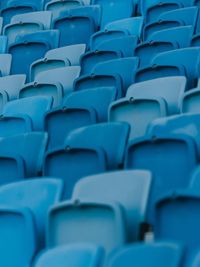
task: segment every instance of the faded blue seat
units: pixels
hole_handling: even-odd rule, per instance
[[[32,80],[33,81],[40,72],[48,70],[53,69],[59,68],[67,66],[78,66],[80,65],[79,61],[82,54],[85,52],[86,46],[85,44],[80,44],[78,45],[73,45],[50,50],[46,53],[44,58],[38,60],[31,65],[30,70],[30,80]]]
[[[58,179],[52,178],[48,178],[44,177],[43,179],[32,179],[9,184],[0,187],[0,201],[1,205],[4,205],[12,207],[17,206],[23,208],[29,208],[33,215],[34,220],[36,223],[36,235],[38,242],[38,248],[44,248],[44,241],[46,222],[48,211],[50,207],[58,203],[62,199],[63,185],[62,181]]]
[[[0,54],[5,54],[7,50],[8,39],[7,36],[1,35],[0,38]]]
[[[122,208],[116,203],[86,201],[82,201],[76,200],[77,201],[64,202],[54,207],[50,210],[49,215],[47,231],[47,247],[53,247],[61,245],[70,245],[76,243],[90,243],[97,244],[103,247],[107,253],[111,252],[115,248],[122,246],[126,241],[126,227]]]
[[[5,76],[6,76],[10,75],[12,60],[12,56],[9,54],[0,54],[0,77]]]
[[[8,51],[12,56],[12,64],[11,73],[14,74],[26,74],[28,78],[30,65],[35,61],[43,57],[48,50],[58,47],[59,37],[59,31],[55,30],[50,30],[48,31],[42,31],[34,33],[29,34],[21,35],[17,37],[15,42],[10,44],[8,50]]]
[[[140,232],[140,224],[146,220],[146,211],[149,193],[150,191],[152,178],[150,172],[146,171],[139,171],[128,171],[110,172],[92,176],[86,177],[77,182],[74,189],[73,196],[72,196],[74,200],[79,199],[80,201],[84,200],[101,201],[114,201],[119,203],[124,208],[126,221],[127,221],[128,241],[131,242],[139,240]]]
[[[99,23],[100,23],[100,7],[98,6],[82,6],[84,7],[73,8],[62,12],[56,17],[54,17],[53,22],[53,28],[59,30],[60,32],[60,38],[59,47],[64,46],[76,44],[84,44],[82,43],[88,44],[90,36],[96,31],[97,31]],[[78,32],[79,34],[76,33]]]
[[[41,11],[39,12],[34,12],[16,15],[17,16],[12,17],[10,24],[8,24],[4,27],[3,34],[7,36],[9,44],[15,42],[17,37],[20,35],[28,34],[44,30],[49,30],[51,27],[52,16],[51,12],[47,12]]]
[[[87,267],[97,267],[102,261],[104,254],[104,252],[102,248],[94,244],[83,243],[80,244],[73,244],[64,246],[60,246],[52,249],[50,249],[42,253],[37,259],[35,265],[35,267],[47,267],[45,266],[52,267],[63,267],[66,265],[66,261],[70,266],[71,267],[78,267],[82,266]]]
[[[181,102],[181,112],[184,113],[200,113],[199,102],[200,104],[200,90],[199,88],[195,88],[195,89],[190,90],[186,92],[182,95]]]
[[[168,267],[180,267],[183,260],[184,250],[181,245],[175,243],[169,242],[153,242],[151,243],[143,243],[132,245],[116,250],[111,257],[108,262],[107,267],[120,267],[124,265],[127,267],[132,267],[134,263],[135,267],[157,266]]]

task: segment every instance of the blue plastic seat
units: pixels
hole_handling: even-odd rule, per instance
[[[167,106],[165,100],[161,98],[151,97],[139,97],[135,96],[137,97],[124,98],[112,103],[109,110],[109,121],[125,122],[129,124],[131,128],[130,135],[130,139],[144,136],[146,132],[147,128],[152,121],[158,118],[167,116]]]
[[[12,267],[14,262],[14,267],[30,266],[32,262],[34,256],[37,250],[37,243],[36,236],[33,218],[31,213],[29,209],[25,208],[19,208],[17,205],[13,205],[13,207],[5,206],[1,206],[0,211],[0,248],[1,252],[0,265],[7,267]],[[12,257],[10,254],[12,251]]]
[[[44,1],[38,0],[22,0],[24,1],[18,0],[11,0],[5,1],[3,0],[3,4],[2,2],[1,7],[0,16],[4,17],[3,18],[3,21],[4,25],[10,23],[12,17],[16,15],[21,14],[33,12],[41,10],[43,10],[43,5]]]
[[[71,9],[61,12],[58,16],[54,18],[53,23],[53,28],[59,30],[60,32],[60,40],[59,45],[60,47],[69,45],[78,44],[84,44],[82,43],[88,44],[90,36],[97,30],[99,24],[100,18],[100,7],[98,6],[82,6],[84,7],[75,8]]]
[[[190,176],[193,170],[197,164],[198,157],[196,149],[196,145],[194,139],[190,136],[183,134],[169,134],[147,135],[144,137],[133,140],[129,143],[126,156],[125,167],[128,169],[143,169],[151,171],[153,174],[153,185],[151,191],[149,202],[148,211],[147,218],[148,216],[148,222],[152,223],[156,220],[154,211],[154,204],[158,197],[164,193],[170,190],[174,189],[178,187],[188,187],[190,180]]]
[[[121,171],[119,172],[110,172],[84,178],[79,181],[74,188],[73,197],[74,200],[79,199],[80,201],[89,199],[93,201],[114,201],[119,203],[124,208],[125,212],[125,216],[127,223],[128,241],[132,242],[139,239],[140,231],[140,224],[146,220],[146,210],[151,184],[151,173],[147,171]]]
[[[195,88],[195,89],[190,90],[183,95],[181,101],[181,112],[184,113],[199,113],[200,111],[199,105],[200,101],[200,90],[199,88]]]
[[[0,174],[1,178],[1,183],[9,182],[9,179],[20,179],[24,177],[33,177],[38,176],[41,172],[42,165],[44,152],[45,152],[47,144],[47,134],[40,132],[35,132],[33,133],[28,133],[0,139],[0,166],[1,170]]]
[[[167,105],[167,110],[169,115],[180,113],[180,99],[186,90],[187,81],[185,77],[181,76],[177,76],[173,77],[168,77],[156,79],[149,80],[144,82],[134,84],[129,87],[126,96],[129,100],[133,99],[133,101],[135,97],[145,98],[146,97],[152,98],[150,97],[162,98],[164,99]]]
[[[44,58],[38,60],[31,65],[30,72],[30,80],[32,80],[33,81],[40,72],[52,69],[54,69],[67,66],[78,66],[81,64],[79,63],[81,55],[85,52],[86,46],[85,44],[81,44],[79,45],[73,45],[50,50],[46,53]]]
[[[7,50],[7,46],[8,40],[7,36],[1,35],[0,38],[0,54],[5,54]]]
[[[172,116],[160,119],[158,119],[152,122],[148,129],[148,133],[152,135],[152,136],[158,134],[185,134],[191,136],[195,141],[197,146],[198,154],[200,154],[200,114],[179,114],[181,115]]]
[[[62,198],[63,187],[63,183],[58,179],[50,178],[46,178],[40,179],[33,179],[5,185],[0,188],[0,199],[1,205],[5,205],[11,207],[16,206],[24,208],[29,208],[33,215],[34,219],[36,223],[36,233],[38,241],[38,247],[40,248],[44,247],[44,240],[46,221],[49,208],[54,205],[58,203]]]
[[[97,49],[97,46],[104,43],[106,41],[107,41],[122,37],[132,35],[139,39],[141,37],[143,25],[143,17],[134,17],[136,18],[131,18],[119,20],[109,23],[105,26],[103,30],[97,32],[91,36],[90,45],[90,49],[93,50]]]
[[[157,266],[168,267],[180,267],[183,259],[184,251],[182,247],[178,244],[170,242],[153,242],[148,244],[142,243],[129,246],[116,250],[110,259],[107,267],[120,267],[125,265],[127,267],[132,267],[134,263],[135,267]]]
[[[181,243],[185,246],[186,250],[184,254],[184,266],[190,266],[200,248],[199,243],[200,242],[198,233],[197,235],[200,219],[199,213],[200,201],[200,197],[199,190],[189,188],[187,189],[177,189],[173,191],[162,196],[157,202],[155,206],[156,210],[155,236],[155,238],[160,239],[164,239],[173,240]]]
[[[4,107],[8,101],[9,99],[8,100],[8,95],[5,91],[0,89],[0,113],[2,113]]]
[[[13,57],[9,54],[0,54],[0,77],[9,75],[11,70],[12,58]]]
[[[0,17],[0,34],[2,34],[3,26],[3,19],[4,18]]]
[[[117,204],[105,202],[82,201],[76,200],[72,202],[65,202],[53,207],[49,212],[49,216],[47,232],[47,247],[53,247],[61,245],[69,245],[75,243],[86,242],[90,243],[97,244],[105,248],[106,253],[109,253],[113,249],[123,245],[126,241],[125,221],[123,215],[121,207]]]
[[[101,28],[103,28],[107,23],[118,20],[123,19],[134,16],[136,6],[134,5],[134,1],[132,0],[125,1],[121,0],[122,1],[118,0],[113,1],[109,0],[92,0],[92,4],[96,5],[100,5],[102,9],[102,15],[101,24]]]
[[[136,47],[135,52],[135,56],[139,57],[140,61],[140,67],[144,67],[146,65],[150,64],[153,58],[158,54],[164,52],[181,48],[189,47],[190,45],[190,41],[192,38],[193,33],[193,29],[192,26],[185,26],[181,27],[182,26],[179,27],[163,30],[152,33],[151,37],[147,39],[147,41],[140,44]]]
[[[140,69],[136,72],[135,82],[138,82],[152,79],[157,78],[171,76],[187,76],[187,85],[188,89],[193,88],[197,85],[197,74],[198,76],[197,70],[199,62],[200,56],[200,51],[199,47],[192,47],[188,48],[184,48],[161,53],[156,56],[148,67]]]
[[[44,30],[48,30],[51,28],[51,24],[52,16],[51,12],[47,12],[41,11],[43,12],[39,12],[27,13],[14,16],[11,20],[11,23],[5,26],[3,32],[8,38],[9,43],[11,43],[15,42],[17,37],[20,35],[28,34]]]
[[[48,250],[42,253],[37,259],[35,265],[35,267],[47,267],[45,266],[52,267],[63,267],[66,265],[66,261],[70,266],[71,267],[78,267],[82,266],[87,267],[98,267],[102,261],[102,259],[104,255],[103,249],[98,246],[94,244],[87,244],[83,243],[85,244],[74,244],[66,246],[61,246],[51,249]]]
[[[83,5],[83,1],[79,0],[54,0],[50,1],[46,4],[45,9],[52,12],[55,17],[61,13],[62,11],[66,11],[66,10],[78,7]]]
[[[152,33],[162,30],[179,26],[192,26],[193,30],[195,33],[198,16],[198,8],[196,7],[188,7],[186,8],[177,9],[161,14],[156,20],[156,21],[145,25],[144,30],[144,34],[143,39],[151,38]]]
[[[9,102],[5,106],[2,113],[4,117],[5,118],[11,116],[15,117],[16,116],[26,116],[30,119],[32,128],[36,131],[43,131],[44,129],[44,114],[51,109],[52,105],[53,99],[49,97],[28,97],[30,98],[21,99]]]
[[[55,107],[59,106],[62,102],[62,98],[72,92],[74,80],[79,77],[80,71],[80,67],[78,66],[73,66],[71,67],[64,67],[56,69],[53,69],[39,73],[37,76],[35,81],[31,83],[27,84],[20,90],[19,94],[19,98],[24,98],[34,96],[48,96],[53,97],[53,106]]]
[[[14,74],[26,74],[28,78],[30,65],[35,61],[43,57],[48,50],[58,47],[59,37],[59,32],[56,30],[51,30],[49,31],[42,31],[34,33],[29,34],[21,35],[17,37],[15,42],[9,45],[8,51],[12,56],[12,64],[11,73]]]
[[[2,93],[7,95],[8,102],[9,101],[17,99],[20,90],[24,85],[26,80],[26,76],[24,75],[9,75],[11,76],[0,77],[0,89]]]

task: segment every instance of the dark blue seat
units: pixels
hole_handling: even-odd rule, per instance
[[[29,34],[21,35],[17,37],[15,42],[10,44],[8,50],[8,51],[12,56],[12,64],[11,73],[14,74],[26,74],[28,78],[30,65],[35,61],[43,57],[48,50],[58,47],[59,37],[59,31],[55,30],[51,30],[49,31],[42,31],[34,33]]]

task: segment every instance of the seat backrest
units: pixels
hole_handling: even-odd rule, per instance
[[[199,113],[199,105],[200,89],[198,88],[194,88],[196,89],[189,90],[189,91],[182,95],[181,102],[181,112],[184,113]]]
[[[146,171],[139,171],[127,171],[113,172],[105,173],[93,176],[86,177],[80,180],[75,186],[72,198],[74,199],[85,200],[89,199],[94,201],[99,200],[103,201],[107,200],[119,202],[125,210],[126,219],[128,227],[128,237],[130,242],[138,240],[139,236],[140,228],[140,224],[145,221],[146,217],[146,210],[151,183],[151,176],[150,172]]]
[[[52,12],[54,17],[56,17],[63,11],[65,11],[69,9],[78,7],[83,5],[83,2],[80,0],[52,0],[47,3],[45,9]]]
[[[0,54],[0,76],[3,77],[1,76],[6,76],[10,74],[12,60],[12,56],[9,54]]]

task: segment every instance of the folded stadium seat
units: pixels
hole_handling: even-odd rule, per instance
[[[161,14],[171,10],[180,9],[184,7],[188,7],[193,6],[193,0],[161,0],[163,1],[157,0],[142,0],[142,14],[145,18],[147,23],[155,21],[159,16]]]
[[[149,135],[130,141],[128,147],[127,151],[125,164],[125,168],[130,169],[143,169],[151,171],[153,173],[154,181],[151,191],[148,208],[147,216],[148,222],[152,223],[156,220],[154,212],[154,204],[157,198],[161,195],[169,190],[174,189],[178,187],[185,187],[189,185],[190,177],[192,171],[197,165],[197,161],[198,157],[196,149],[196,144],[194,140],[191,136],[183,134],[169,134],[165,134]]]
[[[181,101],[181,112],[184,113],[200,113],[199,102],[200,104],[200,90],[199,88],[195,88],[195,89],[190,90],[183,95]]]
[[[140,67],[144,67],[148,65],[157,54],[168,51],[173,50],[180,48],[185,48],[190,46],[191,38],[192,40],[193,31],[193,27],[191,26],[178,26],[180,27],[176,27],[164,30],[154,32],[146,41],[140,44],[136,47],[134,55],[140,59]]]
[[[26,75],[8,75],[10,76],[0,77],[0,88],[1,92],[4,92],[7,96],[8,101],[14,100],[17,99],[20,89],[24,86],[26,79]]]
[[[200,34],[195,34],[197,35],[194,35],[191,41],[191,46],[194,47],[199,47],[200,45]]]
[[[65,182],[65,196],[69,198],[73,190],[75,183],[83,177],[86,176],[99,173],[104,172],[108,169],[109,170],[117,169],[123,167],[124,156],[129,134],[129,125],[125,123],[103,123],[99,124],[93,125],[87,127],[83,127],[73,131],[68,135],[64,143],[66,144],[46,153],[43,169],[43,175],[48,176],[61,177]]]
[[[5,54],[7,50],[8,39],[7,36],[1,35],[0,38],[0,54]]]
[[[0,54],[0,77],[4,76],[8,76],[10,74],[12,61],[12,55],[8,54]]]
[[[110,251],[121,246],[127,242],[126,223],[123,214],[123,210],[119,204],[111,202],[84,201],[74,200],[76,201],[64,202],[59,204],[55,206],[50,210],[49,214],[47,230],[47,248],[52,247],[63,245],[70,245],[76,243],[81,243],[85,242],[89,243],[98,244],[104,248],[106,253],[112,252]]]
[[[73,66],[71,67],[64,67],[56,69],[54,69],[42,72],[38,74],[34,82],[27,84],[22,88],[21,89],[19,93],[19,98],[25,98],[33,96],[49,96],[53,97],[53,106],[55,107],[59,106],[62,102],[62,98],[72,92],[73,88],[73,83],[76,78],[79,77],[80,71],[80,67],[78,66]]]
[[[150,80],[139,83],[134,84],[129,87],[127,91],[126,97],[130,100],[135,98],[136,97],[143,98],[147,97],[152,98],[150,97],[162,98],[164,99],[167,105],[167,111],[169,115],[180,113],[180,101],[181,97],[184,93],[186,90],[187,81],[185,77],[183,76],[177,76],[173,77],[168,77]]]
[[[84,5],[83,1],[81,0],[52,0],[47,3],[45,7],[45,10],[51,11],[55,17],[61,13],[63,11],[65,11],[74,8]]]
[[[197,71],[199,63],[200,57],[200,51],[199,47],[190,47],[188,48],[179,49],[161,53],[154,57],[151,63],[148,67],[142,68],[137,71],[135,77],[135,82],[139,82],[156,78],[171,76],[187,76],[187,89],[193,88],[197,86],[197,78],[198,74]]]
[[[86,49],[86,45],[84,44],[79,44],[77,45],[73,45],[50,50],[46,53],[44,58],[38,60],[31,65],[30,70],[30,80],[33,81],[40,72],[52,69],[68,66],[78,66],[80,65],[79,61],[82,54],[84,54]]]
[[[52,110],[46,113],[45,120],[45,130],[48,134],[49,139],[48,146],[49,149],[64,145],[65,138],[72,130],[99,122],[107,121],[107,115],[109,104],[116,99],[116,89],[111,87],[106,87],[104,88],[96,88],[89,90],[85,90],[78,92],[73,93],[66,97],[63,102],[63,106]]]
[[[11,20],[11,23],[6,25],[4,28],[3,34],[7,36],[8,38],[9,43],[11,43],[15,42],[17,37],[20,35],[28,34],[44,30],[49,30],[51,27],[52,16],[51,12],[47,12],[41,11],[43,12],[39,12],[27,13],[14,16]]]
[[[15,42],[9,45],[8,50],[8,54],[9,52],[12,56],[12,64],[11,73],[14,74],[26,74],[28,78],[30,65],[35,61],[43,57],[48,50],[58,47],[59,39],[59,31],[55,30],[50,30],[48,31],[42,31],[34,33],[29,34],[21,35],[17,37]]]
[[[40,132],[31,132],[33,133],[28,133],[0,139],[0,153],[1,183],[8,183],[10,178],[13,182],[13,180],[20,179],[24,177],[33,177],[38,176],[41,172],[43,157],[47,144],[47,134]]]
[[[123,37],[109,40],[104,42],[99,45],[99,48],[93,51],[90,51],[82,55],[80,61],[81,71],[81,75],[85,75],[90,73],[95,66],[99,63],[105,62],[106,61],[125,57],[129,57],[134,56],[134,50],[137,44],[137,37],[135,36],[125,36]]]
[[[92,0],[92,4],[95,5],[100,5],[102,9],[101,28],[103,28],[107,23],[118,20],[123,19],[134,16],[136,6],[133,0],[124,1],[122,0]]]
[[[109,110],[109,121],[112,122],[117,121],[122,122],[126,122],[130,125],[131,129],[129,138],[131,139],[144,136],[146,132],[147,128],[152,121],[158,118],[167,116],[167,105],[164,99],[159,97],[155,98],[156,97],[139,97],[135,96],[137,97],[124,98],[112,103]]]
[[[8,101],[9,99],[8,100],[8,95],[5,91],[0,89],[0,113],[2,113],[4,107]]]
[[[191,188],[198,190],[199,190],[200,184],[200,167],[198,166],[194,171],[191,177],[190,185],[190,189]]]
[[[106,62],[100,63],[93,68],[92,73],[98,77],[99,75],[103,76],[104,75],[110,75],[110,76],[118,74],[122,83],[122,95],[125,95],[128,87],[132,84],[133,84],[134,80],[135,70],[136,72],[139,62],[139,61],[137,57],[131,57],[129,58],[122,58],[114,60],[110,60]],[[84,80],[84,75],[83,78]]]
[[[189,188],[185,189],[177,189],[173,191],[167,193],[160,198],[155,205],[156,207],[155,238],[160,240],[163,239],[174,240],[174,241],[182,243],[186,248],[184,260],[184,266],[192,266],[191,264],[200,249],[199,243],[200,243],[198,232],[199,226],[200,216],[199,218],[200,197],[199,190],[194,188]],[[190,231],[187,230],[190,229]]]
[[[105,26],[103,30],[97,32],[91,36],[90,41],[90,50],[96,50],[99,45],[104,43],[106,41],[112,40],[118,38],[128,36],[133,36],[136,38],[140,39],[142,33],[143,23],[143,17],[133,17],[135,18],[130,18],[119,20],[109,23]]]
[[[180,26],[192,26],[195,33],[196,29],[196,25],[198,18],[198,8],[196,7],[189,7],[187,8],[183,8],[174,10],[161,14],[156,20],[156,21],[145,25],[144,27],[143,34],[143,39],[146,40],[147,38],[151,38],[152,33],[162,30]]]
[[[35,229],[34,221],[31,213],[29,209],[25,208],[21,208],[16,205],[12,207],[6,206],[1,206],[0,211],[0,245],[1,253],[0,264],[1,266],[10,267],[14,265],[15,267],[30,266],[34,256],[37,251],[37,243]],[[12,253],[12,256],[9,254]]]
[[[79,244],[75,244],[63,246],[59,246],[52,249],[50,249],[42,253],[37,258],[35,262],[35,267],[65,267],[67,261],[67,264],[71,267],[78,267],[82,266],[87,267],[96,267],[100,266],[101,263],[104,255],[104,252],[102,248],[94,244],[83,243]]]
[[[44,241],[46,221],[49,208],[54,205],[58,203],[62,198],[63,188],[63,184],[61,180],[53,178],[46,178],[41,179],[32,179],[25,181],[18,182],[5,185],[0,187],[0,200],[1,206],[4,205],[12,207],[16,206],[24,208],[29,208],[33,215],[33,217],[36,223],[36,236],[38,243],[38,248],[40,249],[44,247]]]
[[[22,0],[24,1],[18,0],[11,0],[5,1],[3,0],[0,11],[0,16],[4,17],[3,18],[3,24],[5,25],[9,23],[10,23],[12,17],[16,15],[21,14],[33,12],[41,10],[43,10],[43,5],[44,1],[42,0]]]
[[[160,266],[165,267],[181,267],[184,254],[183,247],[178,244],[170,242],[156,242],[152,243],[142,243],[129,246],[116,250],[108,261],[107,267],[123,267],[121,266],[132,267],[134,263],[134,267]]]
[[[129,242],[139,240],[140,236],[140,229],[141,225],[146,219],[146,210],[151,184],[152,177],[150,172],[138,170],[139,171],[125,171],[104,173],[99,175],[91,176],[81,179],[75,186],[73,194],[73,200],[79,199],[80,201],[89,199],[93,201],[115,201],[121,204],[125,212],[125,216],[127,223],[128,238]]]
[[[4,18],[0,17],[0,34],[2,34],[3,24],[3,19]]]
[[[30,119],[33,130],[38,131],[43,131],[44,129],[44,114],[51,109],[53,103],[53,99],[50,97],[45,97],[42,96],[38,97],[31,97],[23,99],[21,99],[13,101],[7,103],[4,108],[2,113],[4,120],[8,117],[12,117],[19,116],[17,117],[23,116],[21,117],[26,116]],[[0,126],[1,124],[1,119],[0,121]]]
[[[95,5],[96,6],[85,6],[77,8],[70,9],[62,12],[56,17],[53,20],[53,28],[59,30],[60,32],[60,38],[59,47],[76,44],[82,44],[84,43],[88,45],[90,37],[93,33],[97,31],[100,21],[100,16],[101,12],[100,7]]]
[[[148,129],[147,133],[152,135],[163,134],[185,134],[190,136],[195,140],[197,147],[198,154],[200,154],[200,114],[179,114],[181,115],[177,115],[159,119],[157,119],[151,123]]]

